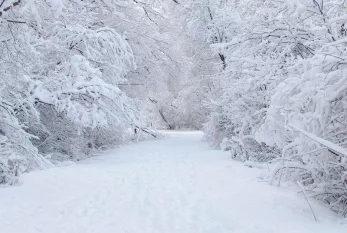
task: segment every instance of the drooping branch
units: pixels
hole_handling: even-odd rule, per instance
[[[154,137],[154,138],[158,138],[158,137],[155,133],[150,130],[146,128],[140,127],[141,131]]]
[[[14,7],[19,5],[21,2],[21,0],[18,0],[14,2],[14,3],[7,7],[2,10],[4,11],[0,11],[0,16],[1,16],[4,14],[2,13],[8,11]],[[0,7],[4,4],[5,0],[3,0],[0,5]]]
[[[159,110],[160,115],[164,121],[169,127],[170,130],[173,130],[174,128],[167,120],[165,116],[164,115],[162,110]]]
[[[1,8],[6,0],[2,0],[1,4],[0,2],[0,6]]]
[[[211,10],[209,6],[208,9],[208,10],[211,21],[213,21],[212,11]]]
[[[7,20],[7,22],[12,23],[16,23],[23,24],[27,23],[25,21],[11,20]]]

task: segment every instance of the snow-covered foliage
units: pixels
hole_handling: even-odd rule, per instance
[[[266,162],[273,165],[273,180],[298,180],[315,197],[322,200],[338,213],[347,216],[347,159],[345,155],[316,141],[289,125],[293,125],[299,129],[340,146],[345,147],[346,143],[346,70],[346,5],[344,1],[334,0],[261,1],[256,0],[244,1],[207,1],[189,1],[188,5],[200,10],[191,14],[191,20],[205,22],[205,29],[200,29],[215,56],[220,62],[216,64],[220,71],[216,74],[211,73],[211,82],[215,88],[206,105],[210,110],[209,121],[204,125],[206,139],[214,146],[231,151],[232,157],[244,161]]]
[[[0,97],[1,108],[0,113],[1,157],[0,170],[0,183],[14,183],[21,172],[53,166],[50,161],[71,159],[77,160],[91,155],[93,150],[125,142],[134,138],[133,134],[136,127],[141,131],[144,123],[135,102],[119,87],[129,81],[129,72],[135,72],[139,69],[144,69],[144,65],[138,62],[140,48],[131,47],[130,40],[137,37],[136,29],[128,33],[112,18],[120,15],[124,7],[130,9],[122,19],[137,17],[142,9],[136,1],[129,3],[122,1],[80,1],[52,0],[46,1],[26,0],[20,1],[5,0],[0,3],[1,62]],[[142,40],[142,44],[148,44],[148,51],[159,51],[148,40]],[[137,26],[141,20],[129,22],[129,28]]]

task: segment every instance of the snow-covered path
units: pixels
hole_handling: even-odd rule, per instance
[[[95,157],[75,165],[36,172],[24,175],[22,186],[0,189],[0,233],[7,233],[143,233],[297,233],[340,233],[347,232],[347,225],[316,203],[313,204],[320,222],[314,222],[307,204],[302,196],[293,191],[274,187],[258,180],[260,170],[247,168],[240,163],[230,160],[227,153],[210,149],[205,143],[200,141],[202,135],[197,132],[172,132],[169,139],[145,142],[116,149],[102,156]]]

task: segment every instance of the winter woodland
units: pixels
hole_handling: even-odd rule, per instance
[[[93,152],[129,142],[157,137],[153,129],[203,129],[205,138],[213,148],[229,151],[233,159],[242,161],[251,166],[265,165],[269,169],[268,182],[279,187],[283,183],[300,184],[309,196],[319,200],[341,216],[347,217],[347,148],[347,108],[347,2],[343,0],[115,0],[0,0],[0,185],[15,185],[20,183],[20,175],[25,172],[53,167],[65,161],[77,161],[92,156]]]

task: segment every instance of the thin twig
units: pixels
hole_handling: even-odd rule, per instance
[[[315,221],[317,222],[317,219],[312,207],[312,206],[307,196],[306,192],[303,188],[300,182],[298,180],[297,182],[298,186],[299,186],[303,193],[308,204],[310,208]]]

